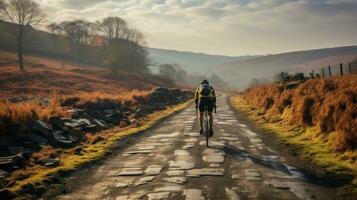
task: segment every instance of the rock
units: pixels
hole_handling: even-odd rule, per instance
[[[63,128],[65,124],[65,123],[61,118],[57,116],[54,116],[49,118],[49,123],[54,127],[52,128],[59,129],[63,129]]]
[[[105,121],[98,119],[94,119],[93,122],[98,125],[102,128],[107,128],[108,127],[106,123],[105,122]]]
[[[187,172],[187,176],[192,177],[209,176],[224,176],[225,172],[226,171],[222,168],[203,168],[201,169],[196,169],[188,170]]]
[[[0,169],[0,179],[7,177],[9,174],[8,172]]]
[[[63,147],[68,147],[72,145],[73,141],[68,138],[64,136],[62,131],[56,131],[52,132],[52,134],[54,139],[54,143],[57,145],[59,145]]]
[[[44,136],[49,136],[53,129],[52,125],[49,124],[40,120],[37,120],[33,128],[32,129],[32,130],[37,132],[43,135]]]
[[[46,145],[48,142],[49,141],[45,138],[36,134],[32,133],[28,133],[27,135],[26,133],[26,138],[31,141],[35,143],[35,144],[42,145]]]
[[[136,176],[143,175],[143,172],[141,168],[123,168],[121,172],[116,175],[121,176]]]
[[[184,177],[168,177],[170,178],[165,178],[166,181],[170,183],[173,183],[182,184],[184,183],[188,180]]]
[[[88,119],[82,118],[81,118],[75,121],[81,126],[84,127],[86,127],[91,125],[91,123]]]
[[[126,120],[121,120],[119,124],[120,127],[125,127],[129,125],[129,122]]]
[[[156,187],[155,192],[181,192],[183,189],[183,187],[179,185],[166,185],[168,186],[163,186],[159,188],[157,188]]]
[[[225,188],[225,191],[230,200],[241,200],[240,196],[233,190],[228,188]]]
[[[170,192],[160,192],[158,193],[153,193],[147,194],[148,198],[148,200],[165,200],[169,198],[170,194]]]
[[[86,115],[84,111],[85,110],[79,109],[74,108],[74,109],[67,110],[67,112],[71,114],[72,118],[81,118]]]
[[[7,148],[7,152],[8,151],[10,155],[16,155],[14,154],[24,153],[25,151],[24,147],[20,146],[11,146]]]
[[[13,165],[15,162],[20,161],[23,159],[23,155],[24,154],[20,153],[12,156],[0,157],[0,165]]]
[[[50,167],[57,166],[60,162],[61,161],[57,158],[55,159],[49,159],[45,161],[44,160],[44,165],[48,167]]]
[[[139,181],[135,183],[136,186],[143,185],[148,183],[154,180],[155,178],[155,176],[148,176],[146,177],[141,178],[138,180]]]
[[[198,189],[185,189],[184,192],[184,196],[186,196],[186,200],[203,200],[205,199],[203,195],[202,196],[202,191]]]
[[[115,111],[116,110],[110,109],[105,109],[107,110],[103,110],[104,115],[113,115]]]
[[[149,165],[145,172],[147,175],[158,175],[161,171],[163,167],[159,165],[151,165],[150,167]]]

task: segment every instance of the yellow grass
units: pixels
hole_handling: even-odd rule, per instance
[[[290,107],[285,108],[278,121],[270,121],[271,118],[266,116],[270,114],[265,113],[264,108],[255,107],[249,104],[242,96],[238,95],[230,98],[230,101],[233,106],[240,111],[247,114],[249,118],[255,122],[264,129],[276,134],[283,142],[300,148],[303,159],[311,160],[319,167],[336,174],[343,173],[347,173],[352,175],[355,177],[351,185],[357,186],[357,151],[347,151],[341,152],[331,151],[330,148],[331,144],[334,143],[336,132],[332,132],[328,134],[320,134],[320,127],[316,126],[310,127],[305,127],[297,125],[291,122],[292,114]],[[356,187],[353,192],[357,192]]]

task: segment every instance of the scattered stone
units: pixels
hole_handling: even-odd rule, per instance
[[[198,133],[194,133],[190,132],[192,133],[185,133],[184,136],[194,137],[198,137],[201,135]]]
[[[170,183],[173,183],[182,184],[188,181],[187,180],[185,177],[168,177],[170,178],[165,178],[166,181]]]
[[[154,180],[155,178],[155,176],[146,176],[148,177],[143,177],[138,180],[139,181],[135,183],[136,186],[143,185],[148,183]]]
[[[11,155],[19,154],[20,153],[24,153],[25,151],[24,147],[18,146],[11,146],[7,148],[7,150],[10,154]]]
[[[160,192],[158,193],[153,193],[147,194],[148,198],[148,200],[162,200],[166,199],[165,200],[169,198],[170,194],[170,192]]]
[[[143,175],[143,172],[141,168],[123,168],[121,172],[116,174],[118,176],[138,176]]]
[[[32,129],[37,132],[45,136],[47,136],[51,133],[53,129],[52,125],[49,124],[40,120],[37,120],[35,124]]]
[[[54,127],[52,128],[59,129],[63,129],[64,125],[64,121],[59,117],[57,116],[53,116],[49,118],[49,123]]]
[[[192,169],[196,166],[195,165],[193,162],[183,161],[185,160],[182,160],[178,161],[169,161],[169,166],[172,168],[183,170],[187,170]]]
[[[165,173],[169,176],[183,176],[184,175],[184,171],[182,170],[170,170]]]
[[[239,174],[232,174],[232,179],[239,179]]]
[[[272,186],[279,189],[288,189],[291,187],[285,182],[278,181],[272,180],[274,181],[264,181],[265,184],[268,185]]]
[[[233,190],[228,188],[225,188],[225,191],[230,200],[240,200],[241,199],[237,193]]]
[[[55,159],[49,159],[45,161],[44,160],[44,165],[48,167],[50,167],[57,166],[60,162],[61,161],[57,158]]]
[[[8,172],[0,169],[0,179],[7,177],[9,174]]]
[[[215,168],[217,168],[221,166],[220,164],[216,163],[212,163],[208,166]]]
[[[198,189],[185,189],[183,195],[186,196],[186,200],[203,200],[205,199],[203,195],[202,196],[202,191]]]
[[[225,172],[226,171],[222,168],[204,168],[200,169],[192,169],[187,171],[187,176],[192,177],[209,176],[224,176]]]
[[[151,165],[150,167],[149,165],[145,172],[147,175],[157,175],[161,172],[162,168],[162,166],[158,165]]]
[[[186,150],[175,150],[174,154],[177,155],[181,155],[185,156],[190,155],[188,151]]]
[[[210,163],[223,163],[225,159],[224,156],[216,155],[206,155],[208,156],[203,156],[203,160]]]
[[[93,122],[103,128],[107,128],[108,126],[105,122],[104,120],[96,119],[94,119]]]
[[[183,190],[183,187],[179,185],[167,185],[169,186],[165,186],[158,188],[155,189],[155,192],[179,192]]]

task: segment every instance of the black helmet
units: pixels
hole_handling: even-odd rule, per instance
[[[209,84],[208,80],[205,79],[201,81],[201,86],[203,84],[207,84],[208,85]]]

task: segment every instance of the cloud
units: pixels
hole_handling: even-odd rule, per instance
[[[52,21],[59,22],[65,20],[82,18],[93,21],[112,15],[119,16],[127,20],[131,24],[145,33],[150,46],[176,49],[235,55],[251,53],[265,53],[344,45],[357,44],[355,20],[357,16],[357,2],[353,0],[39,0],[43,8]]]

